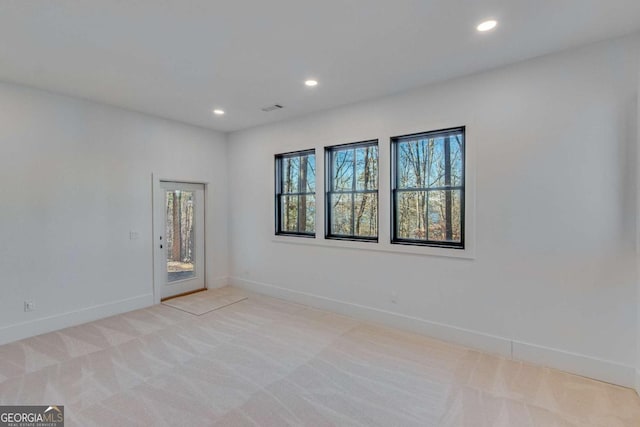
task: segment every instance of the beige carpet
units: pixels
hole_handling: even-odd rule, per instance
[[[0,404],[65,404],[66,426],[358,426],[535,427],[640,426],[640,399],[632,390],[509,359],[502,358],[395,329],[378,326],[339,315],[250,293],[246,300],[196,317],[162,304],[0,346]]]
[[[199,316],[204,314],[241,301],[247,298],[246,293],[234,288],[228,286],[222,288],[203,291],[192,294],[163,301],[162,304],[168,306]]]

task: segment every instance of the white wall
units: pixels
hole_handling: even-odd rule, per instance
[[[231,134],[229,138],[229,211],[232,284],[403,327],[511,356],[630,386],[634,383],[637,319],[635,236],[635,139],[639,38],[635,36],[544,57],[396,96],[331,110],[323,113]],[[295,245],[273,237],[273,154],[379,137],[381,148],[381,245],[388,248],[388,145],[390,136],[466,124],[468,146],[474,156],[476,199],[474,260],[373,251],[369,243],[351,245],[360,249],[323,245],[320,232],[316,242],[299,239]],[[398,292],[397,304],[390,301],[390,292]]]
[[[636,267],[638,272],[637,285],[637,319],[636,354],[635,390],[640,394],[640,167],[636,167],[636,201],[637,205],[636,210],[636,235],[637,239],[636,244],[636,253],[637,257],[636,262]],[[638,114],[636,124],[636,136],[637,140],[636,149],[636,165],[640,165],[640,63],[639,61],[638,84],[638,91],[637,100]]]
[[[207,276],[210,288],[224,284],[227,275],[226,142],[223,134],[145,115],[10,84],[0,84],[0,245],[0,343],[135,308],[152,304],[152,172],[157,172],[161,177],[208,182],[210,191],[207,208]],[[22,310],[25,299],[35,301],[36,311],[27,313]],[[129,231],[138,231],[139,240],[129,240]]]

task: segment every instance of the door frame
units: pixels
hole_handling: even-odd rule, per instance
[[[203,267],[204,269],[204,287],[208,290],[208,276],[210,273],[207,267],[207,214],[208,210],[207,206],[208,198],[209,183],[203,180],[191,179],[183,179],[169,178],[156,173],[152,173],[152,252],[153,270],[152,287],[154,304],[160,304],[161,300],[161,290],[165,280],[166,266],[166,260],[164,259],[164,250],[160,248],[160,244],[159,236],[164,234],[165,225],[163,222],[163,215],[159,215],[158,212],[162,212],[164,199],[164,195],[160,183],[162,181],[203,185],[204,189],[204,222],[202,225],[204,240]],[[165,240],[161,242],[164,244]]]

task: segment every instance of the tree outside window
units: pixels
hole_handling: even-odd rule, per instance
[[[417,244],[446,247],[463,248],[464,244],[464,127],[392,138],[393,174],[393,192],[392,196],[393,232],[392,243]]]
[[[283,234],[307,236],[315,236],[315,167],[315,150],[306,151],[276,155],[276,234]]]
[[[377,241],[378,235],[378,141],[367,141],[358,143],[330,147],[326,148],[327,158],[326,215],[327,221],[326,238]]]

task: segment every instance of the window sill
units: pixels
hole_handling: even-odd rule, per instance
[[[325,237],[324,240],[329,241],[344,241],[351,242],[368,243],[372,243],[376,244],[380,241],[376,238],[371,239],[367,238],[360,238],[356,237],[344,236],[331,235]]]
[[[276,238],[289,237],[296,239],[298,238],[315,239],[316,237],[315,235],[311,234],[305,234],[299,233],[301,234],[291,233],[276,233],[275,236]]]
[[[365,251],[382,252],[400,254],[406,254],[420,256],[429,256],[455,258],[471,260],[475,259],[475,254],[469,247],[462,249],[443,248],[402,244],[392,244],[388,242],[354,241],[331,239],[326,239],[321,237],[311,238],[301,238],[294,236],[275,235],[271,238],[273,243],[334,248]]]

